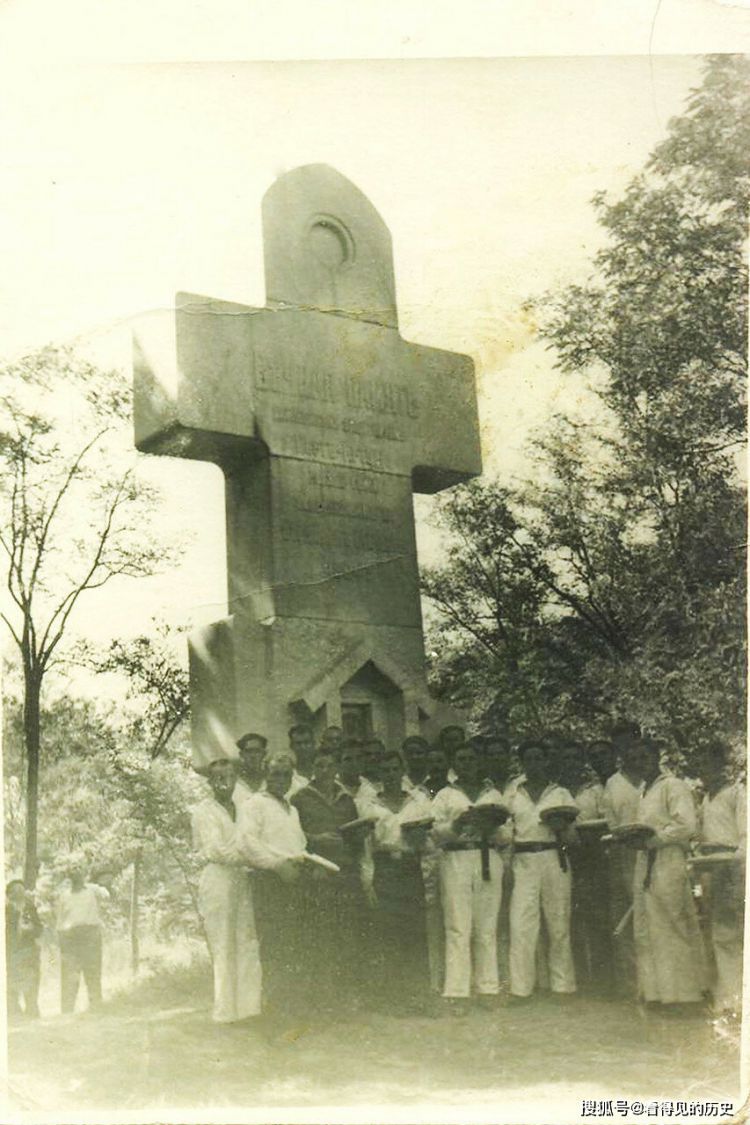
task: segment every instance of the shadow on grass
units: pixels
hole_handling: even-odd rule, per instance
[[[316,1016],[270,1035],[253,1024],[217,1026],[210,1021],[211,982],[208,964],[196,962],[149,976],[115,997],[99,1011],[12,1028],[10,1042],[12,1096],[20,1109],[59,1110],[155,1107],[373,1105],[411,1106],[438,1101],[443,1105],[488,1104],[513,1097],[660,1098],[737,1099],[737,1053],[733,1045],[716,1041],[711,1026],[701,1021],[674,1021],[648,1016],[637,1006],[579,998],[564,1006],[542,997],[519,1009],[501,1006],[492,1011],[472,1011],[466,1019],[409,1019],[362,1013],[339,1019]]]
[[[151,972],[146,972],[135,982],[117,989],[105,1007],[110,1014],[125,1013],[134,1013],[144,1010],[154,1011],[187,1008],[209,1008],[212,1000],[210,964],[207,957],[197,956],[189,963]]]

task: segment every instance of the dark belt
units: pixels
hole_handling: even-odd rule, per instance
[[[727,853],[733,853],[737,850],[735,846],[722,844],[704,844],[700,846],[700,853],[705,855]]]
[[[514,851],[518,853],[524,852],[535,853],[551,850],[556,850],[558,854],[558,858],[560,867],[563,872],[567,872],[568,868],[567,855],[566,847],[560,838],[553,842],[518,842],[514,844]]]
[[[394,853],[383,850],[373,850],[373,859],[375,863],[384,866],[404,866],[409,863],[421,866],[421,857],[419,853],[411,852],[402,852]]]
[[[446,842],[443,846],[445,851],[481,851],[481,861],[482,879],[486,882],[491,881],[489,861],[490,844],[486,839],[479,842],[470,842],[452,841]]]

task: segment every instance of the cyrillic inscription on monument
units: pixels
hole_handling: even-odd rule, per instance
[[[388,733],[419,729],[432,710],[425,684],[412,491],[435,491],[476,474],[481,469],[472,363],[465,357],[405,342],[398,333],[389,233],[376,211],[354,186],[326,166],[308,166],[281,177],[263,200],[269,307],[260,310],[183,294],[176,299],[178,395],[170,399],[161,386],[159,366],[147,328],[136,339],[136,445],[145,451],[213,460],[223,468],[226,478],[229,618],[194,639],[191,652],[194,753],[198,765],[227,750],[243,728],[265,730],[276,744],[285,745],[285,727],[302,713],[317,723],[337,722],[344,675],[364,683],[352,661],[380,668],[372,683],[386,684]],[[333,230],[340,253],[321,252],[320,215],[326,215],[326,248]]]

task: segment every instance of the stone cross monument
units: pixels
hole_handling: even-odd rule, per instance
[[[140,451],[215,462],[225,475],[229,617],[190,637],[192,729],[195,765],[232,752],[234,740],[247,729],[266,733],[274,748],[286,748],[288,726],[304,720],[318,729],[335,724],[354,734],[372,733],[398,746],[406,733],[433,733],[448,717],[429,695],[426,687],[412,492],[434,493],[481,472],[473,364],[468,357],[406,342],[399,334],[390,235],[379,214],[359,190],[329,166],[310,164],[281,176],[263,198],[263,219],[267,305],[262,310],[185,293],[176,297],[176,316],[160,313],[146,318],[135,334],[135,442]],[[177,393],[164,390],[171,378]]]

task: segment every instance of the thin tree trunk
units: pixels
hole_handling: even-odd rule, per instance
[[[130,907],[130,937],[131,959],[131,971],[134,977],[138,974],[140,960],[139,939],[139,901],[142,861],[142,852],[139,848],[133,862]]]
[[[24,735],[27,763],[25,851],[24,878],[27,888],[31,889],[35,886],[38,870],[38,807],[39,785],[40,743],[40,692],[41,684],[38,677],[30,670],[25,670],[24,699]]]
[[[165,843],[174,861],[180,870],[183,877],[192,902],[193,908],[206,944],[210,948],[203,918],[200,909],[198,899],[193,882],[185,866],[182,862],[177,851],[165,837]]]

